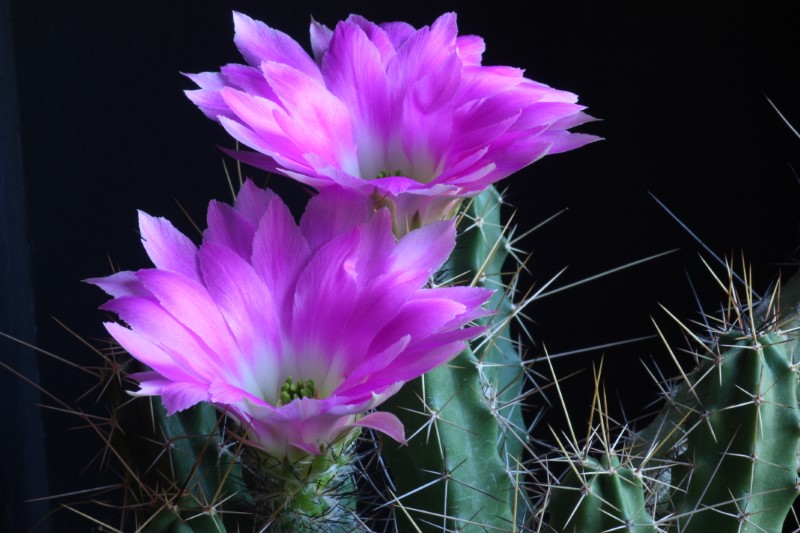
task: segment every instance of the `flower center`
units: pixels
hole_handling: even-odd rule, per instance
[[[384,178],[390,176],[399,176],[403,175],[401,170],[396,170],[393,172],[383,169],[385,170],[382,170],[377,174],[376,179]]]
[[[280,397],[279,406],[285,405],[298,398],[311,398],[318,399],[318,392],[315,386],[314,381],[310,379],[306,380],[299,380],[296,383],[290,375],[281,387],[280,392]]]

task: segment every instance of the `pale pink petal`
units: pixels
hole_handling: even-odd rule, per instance
[[[485,42],[481,37],[473,35],[468,35],[464,36],[459,36],[456,40],[457,51],[464,64],[480,65],[485,48]]]
[[[161,307],[185,327],[196,335],[208,346],[216,361],[223,367],[226,361],[233,361],[241,359],[241,354],[229,328],[221,315],[217,305],[211,297],[203,282],[191,280],[185,277],[168,271],[158,270],[140,271],[139,276],[143,283],[158,300]],[[192,357],[189,353],[185,357]]]
[[[108,294],[113,297],[131,296],[146,297],[152,298],[152,294],[144,287],[134,272],[122,271],[103,278],[90,278],[83,281],[98,286]]]
[[[285,114],[275,110],[275,119],[288,137],[297,146],[303,147],[305,151],[311,152],[338,166],[354,175],[358,175],[358,165],[354,152],[353,128],[349,111],[343,102],[327,90],[325,86],[293,67],[273,62],[265,62],[262,66],[265,76],[286,110]]]
[[[359,419],[352,425],[374,429],[387,435],[396,441],[402,444],[406,444],[405,431],[402,422],[393,414],[386,412],[374,412]]]
[[[319,23],[312,18],[312,21],[310,27],[310,38],[312,51],[317,62],[320,63],[329,46],[333,34],[332,30],[323,24]]]
[[[188,382],[181,383],[179,382],[163,387],[161,394],[162,400],[168,416],[193,406],[203,401],[208,401],[210,398],[207,388],[196,383]]]
[[[180,232],[166,219],[152,217],[141,211],[139,211],[139,228],[145,250],[155,266],[159,269],[175,272],[183,275],[191,279],[198,279],[198,274],[196,260],[197,247],[184,235]]]
[[[234,12],[235,43],[244,58],[254,67],[260,67],[263,62],[268,61],[286,64],[321,82],[322,78],[318,68],[314,62],[296,41],[284,33],[269,27],[265,24],[240,13]]]

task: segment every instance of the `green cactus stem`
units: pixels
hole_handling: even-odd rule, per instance
[[[621,465],[617,455],[603,454],[600,461],[589,458],[578,464],[573,464],[562,483],[553,489],[549,506],[551,527],[560,532],[591,533],[600,533],[606,531],[622,531],[638,533],[655,533],[657,529],[651,512],[646,507],[644,486],[641,477],[631,468]]]
[[[203,403],[168,417],[159,401],[135,400],[143,417],[130,422],[124,437],[115,441],[115,447],[133,473],[130,477],[143,486],[137,487],[141,493],[157,495],[152,504],[161,508],[148,511],[146,505],[139,507],[139,522],[147,524],[145,533],[159,533],[165,531],[193,531],[197,533],[235,531],[253,527],[247,514],[253,507],[246,492],[242,476],[242,467],[233,451],[224,445],[219,425],[224,417],[211,405]],[[141,441],[131,443],[131,437]]]
[[[797,309],[800,302],[800,277],[795,276],[784,289],[779,300],[775,295],[754,308],[750,289],[743,301],[729,288],[730,301],[736,303],[728,311],[735,320],[698,354],[698,366],[672,387],[664,407],[652,423],[637,434],[632,448],[635,455],[653,449],[657,460],[674,464],[668,471],[673,490],[661,494],[656,504],[661,514],[674,516],[680,532],[730,531],[749,532],[780,531],[798,494],[797,459],[800,448],[800,412],[798,405],[797,343],[795,330],[798,324]],[[743,313],[740,303],[746,302]]]
[[[502,273],[508,250],[500,215],[501,197],[493,187],[472,200],[464,213],[455,251],[437,278],[457,278],[457,283],[474,283],[496,290],[490,305],[496,314],[482,321],[488,328],[487,337],[479,340],[448,364],[407,385],[384,407],[400,416],[408,433],[415,433],[405,448],[385,443],[383,455],[397,485],[397,495],[406,512],[396,514],[401,523],[409,513],[414,516],[414,526],[422,530],[483,531],[487,529],[510,530],[526,519],[528,498],[517,480],[526,433],[520,406],[525,370],[517,345],[510,340],[509,323],[514,314],[512,294]]]

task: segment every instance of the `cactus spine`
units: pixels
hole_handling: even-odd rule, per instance
[[[496,290],[490,304],[496,314],[482,321],[487,327],[487,335],[446,365],[409,384],[384,407],[401,417],[411,437],[407,447],[384,446],[383,455],[397,485],[399,502],[410,512],[421,511],[413,520],[419,529],[481,531],[488,527],[502,531],[515,529],[529,515],[527,496],[519,480],[526,476],[519,472],[527,433],[520,406],[526,369],[509,331],[509,323],[519,308],[513,301],[513,293],[503,276],[503,266],[511,247],[500,218],[501,195],[491,188],[470,201],[462,217],[457,247],[439,275],[462,283],[474,283]],[[397,513],[400,521],[405,513]]]
[[[600,461],[590,457],[585,460],[579,465],[573,465],[562,485],[554,490],[550,506],[550,525],[558,531],[581,533],[599,532],[620,529],[637,533],[653,533],[657,532],[651,512],[646,508],[644,487],[641,476],[627,466],[622,466],[616,454],[603,454]]]
[[[632,482],[624,492],[638,491],[647,510],[655,516],[659,530],[688,533],[713,531],[776,532],[781,530],[798,493],[797,459],[800,448],[800,408],[798,404],[798,353],[793,331],[800,322],[796,315],[800,293],[800,276],[789,281],[781,299],[778,291],[761,305],[755,305],[749,284],[744,301],[735,293],[732,280],[727,289],[730,304],[720,328],[696,355],[697,366],[689,372],[681,371],[681,379],[671,386],[663,408],[649,426],[631,436],[626,460],[634,472],[655,471],[638,490]],[[628,523],[626,506],[617,503],[597,480],[609,477],[614,470],[605,458],[606,465],[592,459],[566,476],[554,493],[550,506],[551,525],[557,528],[567,522],[566,506],[582,488],[584,497],[571,519],[576,531],[607,531]],[[639,531],[638,526],[626,526],[624,530]]]

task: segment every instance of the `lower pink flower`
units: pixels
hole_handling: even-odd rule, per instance
[[[321,454],[327,444],[355,426],[373,428],[403,442],[405,429],[393,414],[371,411],[412,379],[450,360],[483,329],[464,325],[488,312],[481,307],[491,291],[467,287],[426,288],[426,283],[448,257],[455,243],[454,222],[433,223],[396,240],[387,208],[372,212],[365,198],[332,189],[312,199],[298,226],[279,197],[246,181],[233,206],[213,201],[208,208],[208,227],[199,248],[164,219],[140,213],[139,223],[144,246],[155,267],[88,280],[114,297],[102,307],[117,314],[126,325],[106,323],[107,331],[133,356],[153,369],[132,376],[141,382],[137,395],[160,395],[169,414],[207,400],[237,418],[248,429],[250,440],[273,455]]]

